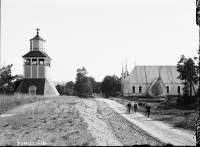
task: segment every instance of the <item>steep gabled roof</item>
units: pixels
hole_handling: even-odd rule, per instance
[[[21,57],[45,57],[51,60],[51,59],[45,52],[41,51],[31,51],[29,52],[23,56]]]
[[[159,77],[159,75],[160,75],[163,82],[166,83],[182,83],[182,81],[176,77],[180,76],[179,75],[179,72],[178,74],[176,66],[135,66],[128,77],[128,79],[130,82],[131,83],[151,83],[153,82],[155,78]]]

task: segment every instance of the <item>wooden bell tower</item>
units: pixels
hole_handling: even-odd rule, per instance
[[[17,91],[18,92],[22,93],[26,93],[34,95],[60,95],[55,87],[55,86],[51,80],[50,74],[51,64],[51,58],[45,52],[45,43],[46,41],[39,36],[39,31],[41,30],[37,28],[37,34],[34,38],[30,39],[30,51],[26,54],[23,57],[22,55],[24,62],[24,69],[23,67],[24,73],[24,78],[22,82]]]

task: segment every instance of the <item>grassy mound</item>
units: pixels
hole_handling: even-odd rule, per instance
[[[23,104],[31,103],[36,102],[41,100],[45,100],[49,98],[49,96],[35,96],[23,94],[17,94],[13,95],[0,95],[0,114],[4,113],[4,112],[12,109],[13,108]]]

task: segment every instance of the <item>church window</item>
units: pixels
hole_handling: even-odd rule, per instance
[[[44,65],[44,59],[39,59],[39,65]]]
[[[30,65],[31,61],[30,63],[30,59],[25,59],[25,65]]]
[[[165,87],[167,88],[167,93],[169,93],[169,86]]]
[[[178,93],[180,93],[180,86],[177,87]]]
[[[36,90],[37,88],[36,87],[32,85],[32,86],[29,87],[29,95],[36,95]]]
[[[37,65],[37,59],[32,59],[32,64],[30,65]]]
[[[135,86],[133,86],[132,89],[133,89],[133,93],[135,93]]]
[[[139,86],[139,93],[142,93],[142,86]]]

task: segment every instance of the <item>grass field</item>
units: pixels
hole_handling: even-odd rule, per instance
[[[195,132],[196,120],[199,116],[198,117],[199,113],[198,101],[195,103],[188,105],[184,106],[180,106],[176,105],[176,98],[174,98],[169,102],[165,101],[168,99],[164,98],[130,98],[132,99],[126,98],[109,98],[111,99],[126,106],[129,101],[134,102],[132,101],[136,101],[138,103],[139,107],[138,111],[144,114],[145,110],[145,107],[147,103],[151,106],[151,111],[150,118],[161,121],[163,121],[172,125],[175,127],[191,130]]]
[[[10,146],[17,145],[17,142],[30,142],[40,140],[45,142],[50,146],[54,145],[63,146],[79,146],[96,145],[93,137],[87,129],[88,125],[78,111],[75,106],[79,103],[80,99],[75,97],[55,96],[53,97],[45,96],[40,96],[18,95],[10,96],[0,95],[0,112],[3,113],[11,110],[10,112],[16,114],[10,117],[4,117],[0,118],[0,131],[3,138],[0,138],[0,145]],[[7,136],[10,135],[10,137]]]
[[[20,105],[36,102],[42,100],[44,100],[49,98],[51,97],[39,96],[34,96],[23,94],[16,94],[14,95],[0,95],[0,114],[4,113],[6,111],[11,110],[11,109],[16,107]]]

